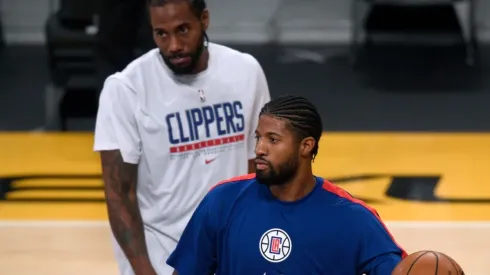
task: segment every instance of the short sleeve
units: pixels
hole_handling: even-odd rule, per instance
[[[358,253],[359,257],[358,270],[364,274],[374,275],[391,274],[391,272],[406,254],[406,252],[399,246],[378,215],[373,209],[359,205],[360,211],[358,216],[360,225],[356,230],[360,238],[358,241]]]
[[[256,62],[255,68],[257,76],[256,86],[256,90],[250,123],[250,129],[248,143],[248,159],[255,159],[255,142],[256,144],[255,135],[255,131],[258,124],[259,114],[262,108],[271,98],[270,94],[267,80],[264,72],[260,64],[254,58],[255,64]]]
[[[96,121],[94,143],[94,151],[116,150],[120,150],[123,160],[128,163],[138,164],[141,152],[141,142],[136,122],[135,113],[137,101],[135,92],[118,79],[110,77],[105,83],[99,100],[99,104]]]
[[[219,231],[218,209],[215,208],[216,200],[211,197],[212,191],[205,197],[201,202],[193,214],[184,231],[175,249],[167,260],[167,264],[175,269],[179,275],[205,275],[214,274],[217,267],[217,247]]]

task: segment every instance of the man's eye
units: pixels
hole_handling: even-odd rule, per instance
[[[181,33],[184,34],[188,33],[189,29],[186,27],[181,27],[180,30]]]

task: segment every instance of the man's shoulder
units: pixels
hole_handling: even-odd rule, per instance
[[[226,60],[228,64],[231,63],[234,65],[238,65],[243,66],[254,68],[260,67],[258,60],[254,56],[249,53],[243,52],[225,45],[218,44],[214,43],[209,44],[210,49],[216,53],[221,59]]]
[[[141,68],[146,68],[149,64],[153,64],[159,61],[158,59],[159,55],[159,50],[158,48],[154,48],[141,55],[137,58],[130,62],[122,72],[123,73],[129,73],[135,70],[141,70]]]
[[[142,55],[134,60],[125,67],[122,71],[116,72],[106,78],[105,85],[115,86],[119,87],[123,87],[134,92],[143,89],[147,85],[151,85],[151,83],[148,83],[149,76],[155,73],[156,70],[159,65],[159,53],[158,49],[152,49]],[[160,81],[163,78],[159,78]]]
[[[255,173],[251,174],[247,174],[234,177],[221,181],[214,185],[210,190],[210,192],[228,192],[228,190],[233,190],[242,189],[247,187],[254,183],[256,178]]]
[[[239,176],[230,178],[217,183],[212,187],[208,193],[208,196],[212,197],[212,198],[220,200],[226,198],[226,200],[233,200],[236,198],[240,197],[242,193],[253,186],[256,182],[255,178],[255,174],[246,174]]]
[[[329,181],[325,179],[322,179],[322,189],[323,193],[327,195],[323,200],[327,206],[336,208],[344,216],[348,215],[354,220],[377,218],[378,219],[380,218],[376,209],[369,205],[364,201],[353,196],[348,192],[342,188]]]
[[[255,174],[247,174],[241,176],[233,177],[222,181],[213,186],[209,191],[205,197],[203,201],[205,201],[208,207],[215,209],[223,216],[227,216],[235,204],[242,199],[244,195],[249,194],[247,191],[256,186]]]
[[[157,48],[148,51],[132,61],[122,70],[111,75],[110,75],[108,79],[115,78],[128,80],[134,77],[142,74],[149,70],[154,70],[153,66],[159,62],[158,58],[159,52]]]

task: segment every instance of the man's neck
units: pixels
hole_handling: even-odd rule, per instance
[[[209,58],[209,52],[207,47],[205,47],[200,57],[194,70],[193,74],[197,74],[207,69],[208,68]]]
[[[293,178],[288,182],[282,185],[275,186],[271,186],[270,189],[271,192],[278,200],[286,202],[293,202],[301,199],[307,196],[311,192],[312,192],[316,185],[316,180],[311,171],[308,173],[299,173]]]

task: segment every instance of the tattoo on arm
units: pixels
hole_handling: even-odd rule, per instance
[[[119,150],[105,151],[101,153],[102,168],[108,214],[112,231],[117,241],[136,272],[139,273],[152,274],[145,240],[142,220],[136,195],[137,177],[137,165],[126,163],[123,160]],[[148,273],[142,270],[148,270]]]

